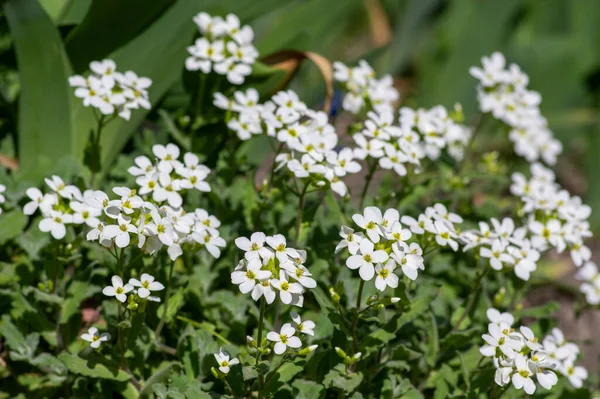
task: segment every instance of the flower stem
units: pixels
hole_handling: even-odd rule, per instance
[[[172,278],[175,262],[173,261],[170,266],[168,279],[167,288],[165,296],[165,300],[163,309],[163,313],[160,321],[156,329],[154,334],[155,336],[155,340],[158,341],[160,334],[165,323],[166,319],[168,304],[172,282]]]
[[[476,278],[473,283],[469,300],[465,309],[463,313],[456,324],[450,332],[454,332],[458,330],[461,324],[467,316],[472,310],[472,309],[475,304],[475,299],[477,298],[480,287],[482,282],[484,278],[488,273],[490,268],[484,264],[483,270],[479,272]]]
[[[356,332],[355,332],[358,321],[360,310],[362,299],[362,295],[365,281],[361,279],[357,298],[355,314],[351,328],[351,333],[353,341],[353,345],[354,353],[358,353],[358,341],[356,336]]]
[[[374,174],[377,168],[377,160],[373,159],[369,167],[369,171],[367,175],[365,180],[365,184],[362,191],[359,205],[359,209],[363,209],[364,203],[368,189],[372,180]]]
[[[232,395],[234,399],[237,399],[238,397],[235,393],[233,389],[226,379],[224,378],[222,379],[224,383],[225,384]]]
[[[299,244],[299,241],[302,223],[303,213],[304,207],[304,203],[307,190],[310,183],[307,182],[300,194],[299,197],[296,224],[296,231],[294,245]]]
[[[265,310],[266,302],[264,296],[261,297],[260,310],[258,324],[257,345],[256,362],[257,367],[262,354],[261,348],[262,350],[262,338],[264,319]],[[257,397],[260,398],[264,382],[264,376],[260,372],[259,376]]]
[[[125,357],[125,343],[123,333],[123,329],[120,325],[118,328],[118,339],[120,348],[121,362],[121,369],[125,371],[128,371],[128,367],[126,358]],[[122,321],[122,313],[121,304],[119,304],[118,307],[118,323],[120,324]]]

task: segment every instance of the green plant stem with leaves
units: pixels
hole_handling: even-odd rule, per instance
[[[304,206],[305,198],[310,182],[307,182],[302,190],[299,195],[298,201],[298,205],[296,222],[296,226],[294,242],[294,246],[299,244],[301,231]]]
[[[483,269],[479,271],[472,285],[471,293],[464,311],[460,318],[450,332],[454,332],[458,330],[461,324],[472,310],[476,302],[476,299],[479,294],[479,291],[483,280],[489,272],[490,268],[484,262]]]

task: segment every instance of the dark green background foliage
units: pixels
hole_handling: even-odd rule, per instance
[[[20,213],[25,189],[54,173],[77,184],[87,181],[90,172],[84,165],[86,145],[95,122],[92,113],[74,97],[66,79],[74,73],[85,73],[90,61],[111,57],[121,70],[130,70],[154,80],[149,92],[153,110],[137,110],[130,121],[116,120],[103,131],[101,146],[102,188],[133,183],[126,170],[136,155],[149,154],[152,144],[172,142],[198,154],[211,169],[212,194],[187,198],[188,207],[203,207],[222,221],[221,234],[229,244],[220,259],[187,257],[178,262],[163,335],[167,350],[155,344],[152,334],[163,308],[149,305],[145,320],[134,320],[132,328],[141,328],[138,338],[130,342],[127,354],[132,371],[143,381],[142,395],[154,394],[161,398],[206,398],[226,392],[222,383],[212,377],[213,355],[222,346],[234,356],[257,327],[257,304],[230,284],[230,274],[240,255],[232,241],[257,230],[293,236],[297,203],[287,192],[273,192],[265,196],[255,190],[254,179],[270,148],[262,137],[241,144],[228,139],[222,113],[210,105],[209,91],[231,91],[224,80],[210,79],[203,109],[192,108],[198,76],[184,71],[185,50],[197,33],[191,18],[201,10],[216,15],[236,14],[255,29],[257,47],[262,56],[284,49],[312,51],[351,64],[365,57],[380,74],[392,73],[402,91],[406,106],[463,105],[467,121],[476,118],[475,80],[468,75],[469,66],[478,64],[481,57],[498,49],[530,75],[530,87],[543,95],[542,111],[566,149],[556,168],[559,178],[572,193],[581,194],[592,208],[600,208],[600,186],[594,184],[598,174],[600,58],[600,2],[593,0],[454,0],[381,0],[392,29],[392,41],[376,49],[372,44],[363,0],[9,0],[0,9],[0,155],[18,160],[19,171],[0,170],[0,183],[6,184],[10,195],[0,221],[0,333],[4,366],[0,366],[0,397],[139,397],[127,373],[118,370],[117,346],[106,345],[105,356],[78,357],[84,345],[78,338],[87,312],[98,312],[104,329],[112,330],[117,305],[99,294],[114,271],[113,259],[93,245],[83,244],[77,253],[62,252],[59,289],[48,289],[50,271],[56,266],[47,246],[50,239]],[[478,369],[480,338],[486,326],[484,311],[490,305],[511,309],[525,300],[523,283],[499,273],[484,285],[478,305],[453,332],[452,327],[461,318],[475,273],[472,261],[459,254],[434,254],[426,260],[427,271],[416,283],[400,285],[393,294],[403,299],[393,310],[365,312],[358,325],[362,356],[360,371],[347,375],[334,347],[352,352],[346,325],[350,324],[359,280],[333,254],[340,225],[349,223],[357,205],[329,194],[307,198],[300,248],[308,249],[308,266],[320,285],[307,296],[303,317],[317,322],[314,341],[320,348],[306,359],[286,363],[264,390],[280,398],[355,397],[485,397],[493,377],[493,367]],[[492,126],[478,143],[478,151],[499,150],[501,163],[492,170],[484,162],[467,169],[458,179],[452,165],[441,164],[432,172],[437,178],[416,189],[399,185],[390,174],[384,177],[369,202],[415,215],[434,202],[452,203],[468,219],[501,216],[515,204],[501,198],[509,182],[505,171],[524,167],[524,162],[514,158],[504,133]],[[309,106],[320,107],[325,91],[322,77],[314,66],[305,62],[289,84]],[[256,86],[265,100],[279,86],[284,74],[260,63],[244,86]],[[542,307],[526,309],[522,315],[538,335],[555,325],[556,301]],[[137,258],[130,267],[149,272],[166,282],[166,259]],[[258,377],[253,369],[235,367],[229,377],[236,394],[243,395],[243,382],[251,383]],[[574,391],[563,381],[546,397],[591,397],[587,390]],[[340,316],[326,289],[336,287],[346,316]],[[600,227],[600,211],[592,215],[594,231]],[[551,284],[546,272],[533,284]],[[488,195],[475,206],[472,199],[483,193]],[[504,296],[495,296],[500,287],[508,288]]]

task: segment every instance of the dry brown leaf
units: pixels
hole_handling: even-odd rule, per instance
[[[317,53],[306,51],[286,50],[282,50],[264,57],[261,61],[268,65],[286,72],[286,76],[278,89],[283,89],[297,72],[303,60],[308,59],[316,65],[324,79],[326,88],[326,95],[323,108],[324,112],[329,112],[334,91],[333,88],[333,68],[331,62],[325,57]]]
[[[17,160],[14,158],[0,154],[0,165],[10,170],[15,171],[19,169],[19,165]]]
[[[392,39],[393,35],[389,20],[380,0],[364,0],[364,5],[366,9],[370,26],[371,39],[375,47],[381,47],[389,43]]]

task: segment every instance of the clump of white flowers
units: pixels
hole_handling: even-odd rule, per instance
[[[591,305],[596,305],[600,304],[600,275],[597,266],[594,262],[587,262],[576,272],[575,278],[581,281],[580,290],[585,296],[587,302]]]
[[[520,279],[529,280],[531,273],[536,270],[538,261],[544,252],[554,248],[559,253],[570,249],[571,259],[577,267],[591,259],[591,251],[584,243],[585,239],[592,236],[588,220],[592,209],[583,203],[579,196],[572,196],[555,182],[555,176],[552,171],[538,163],[532,163],[531,168],[532,177],[528,180],[522,173],[513,173],[512,178],[511,193],[522,199],[519,214],[524,217],[522,226],[518,228],[512,218],[505,218],[501,221],[491,218],[491,226],[486,222],[479,222],[479,229],[466,230],[460,236],[465,251],[478,246],[480,256],[489,259],[490,265],[494,270],[502,270],[506,268],[514,268],[514,272]]]
[[[398,92],[393,85],[393,79],[389,74],[380,79],[376,78],[375,72],[369,64],[364,60],[360,60],[358,66],[354,67],[349,67],[340,62],[333,62],[334,74],[334,79],[342,84],[344,88],[347,92],[343,100],[343,109],[352,113],[357,114],[364,110],[374,110],[378,112],[393,112],[394,108],[394,103],[398,101],[400,96]]]
[[[82,99],[85,107],[90,106],[98,110],[104,115],[116,115],[129,121],[132,110],[141,108],[150,109],[151,105],[149,99],[148,90],[152,83],[151,79],[144,77],[139,77],[134,71],[118,72],[116,64],[113,60],[106,59],[101,61],[91,61],[90,66],[91,74],[86,78],[80,75],[69,76],[69,85],[75,88],[75,96]]]
[[[218,16],[211,16],[205,12],[201,12],[193,18],[202,36],[195,41],[194,45],[188,47],[189,56],[185,63],[186,69],[192,71],[201,71],[206,74],[213,71],[221,75],[226,75],[229,82],[238,85],[242,84],[247,76],[251,74],[253,65],[259,54],[253,43],[254,33],[250,26],[241,26],[239,18],[233,14],[228,14],[224,19]]]
[[[160,302],[160,298],[155,296],[151,296],[151,292],[161,291],[165,288],[163,284],[155,280],[153,276],[147,273],[143,273],[140,277],[140,279],[130,278],[128,283],[124,284],[123,279],[119,276],[115,275],[111,277],[111,285],[104,287],[102,292],[105,296],[114,297],[123,304],[127,303],[127,306],[131,309],[136,309],[139,304],[144,301]]]
[[[304,300],[303,294],[306,288],[315,288],[317,284],[312,275],[304,265],[308,254],[303,250],[298,250],[287,246],[286,238],[282,235],[267,236],[261,232],[252,233],[250,238],[240,237],[235,240],[236,246],[245,252],[244,257],[238,264],[231,274],[232,283],[238,285],[242,294],[251,293],[251,297],[257,302],[263,296],[268,304],[273,303],[278,295],[282,303],[302,307]]]
[[[81,339],[90,343],[90,347],[96,349],[100,347],[103,342],[107,342],[111,339],[111,335],[105,332],[100,334],[98,328],[94,327],[90,327],[87,332],[81,335]]]
[[[417,173],[421,168],[421,160],[425,158],[432,160],[437,160],[445,149],[455,160],[461,160],[464,154],[464,149],[468,143],[472,134],[471,129],[455,121],[443,106],[437,106],[429,110],[423,109],[414,110],[410,108],[404,107],[399,110],[399,125],[394,125],[394,115],[392,110],[368,111],[362,130],[352,136],[355,143],[354,154],[358,159],[376,162],[383,169],[392,170],[400,176],[406,176],[410,167]]]
[[[395,273],[397,269],[413,281],[418,277],[418,270],[424,270],[423,250],[419,244],[410,238],[414,236],[400,221],[400,216],[398,211],[394,209],[389,209],[382,213],[378,207],[366,207],[363,214],[355,214],[352,218],[362,231],[357,232],[343,225],[339,235],[343,238],[336,248],[336,253],[346,247],[350,255],[346,261],[346,266],[353,270],[357,269],[361,278],[365,281],[371,281],[375,276],[375,285],[378,290],[382,291],[389,287],[396,288],[398,284],[398,277]]]
[[[61,177],[55,176],[45,181],[53,192],[44,195],[38,188],[29,188],[25,194],[32,200],[24,206],[24,214],[31,215],[39,209],[43,217],[39,224],[40,230],[51,233],[55,239],[65,238],[67,225],[87,225],[87,241],[96,241],[108,249],[136,246],[145,253],[155,254],[165,246],[171,260],[177,259],[186,247],[190,251],[205,249],[217,259],[226,243],[217,230],[221,222],[202,208],[189,213],[182,208],[183,202],[182,194],[187,190],[193,189],[203,192],[210,191],[210,185],[204,180],[210,171],[206,166],[199,164],[197,155],[185,153],[183,162],[179,161],[180,149],[171,143],[166,146],[154,145],[153,151],[156,158],[155,162],[144,156],[136,157],[136,166],[129,168],[129,173],[137,177],[138,190],[125,187],[115,187],[111,190],[118,198],[110,199],[108,194],[100,190],[87,190],[82,193],[78,187],[65,184]]]
[[[231,99],[220,93],[215,93],[214,105],[234,114],[228,121],[228,127],[235,132],[241,140],[248,140],[254,135],[265,134],[276,139],[279,143],[276,157],[277,169],[286,168],[296,178],[320,188],[330,187],[333,191],[342,196],[346,195],[349,190],[341,178],[349,174],[358,173],[362,166],[357,162],[355,153],[349,148],[345,148],[338,152],[334,150],[338,143],[338,137],[325,112],[310,110],[292,90],[278,92],[269,101],[259,104],[258,92],[254,89],[249,89],[245,92],[237,91]]]
[[[533,394],[536,389],[535,381],[544,388],[549,390],[559,381],[555,371],[567,377],[573,386],[581,388],[582,382],[587,376],[587,372],[581,367],[573,365],[579,353],[579,348],[575,344],[566,342],[561,331],[556,328],[552,330],[552,334],[544,338],[542,342],[535,336],[532,330],[525,326],[521,326],[518,330],[513,327],[514,317],[508,313],[502,313],[492,308],[487,310],[487,315],[490,322],[488,326],[488,333],[481,336],[486,344],[479,349],[483,356],[492,357],[496,368],[495,383],[500,386],[505,386],[511,382],[516,389],[522,389],[529,395]]]
[[[562,145],[553,135],[548,128],[546,119],[541,115],[540,107],[541,97],[539,93],[528,89],[529,77],[515,64],[510,64],[507,69],[505,57],[500,52],[495,52],[491,56],[482,58],[483,68],[473,67],[470,70],[471,75],[479,80],[478,93],[479,106],[482,112],[489,112],[497,119],[505,123],[510,128],[509,139],[515,143],[514,149],[516,153],[531,162],[542,160],[548,164],[555,164],[557,156],[562,152]]]

